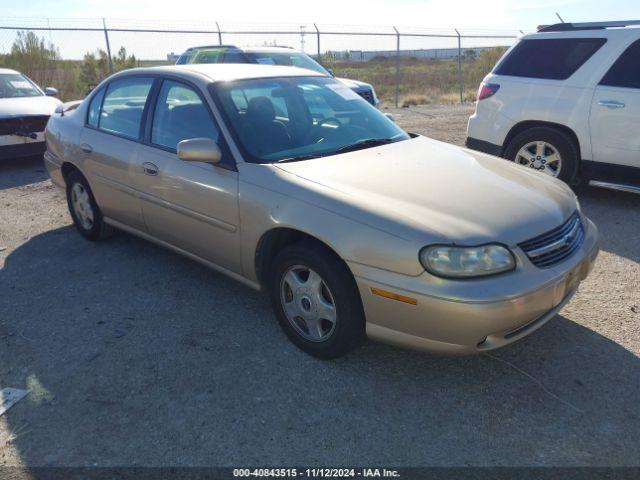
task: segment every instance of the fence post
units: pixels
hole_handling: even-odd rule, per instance
[[[222,35],[218,22],[216,22],[215,21],[216,25],[218,36],[219,45],[222,45]]]
[[[113,62],[111,52],[109,39],[108,32],[105,19],[103,17],[103,28],[106,42],[107,56],[108,54],[109,70],[110,74],[113,74]]]
[[[463,90],[462,69],[462,57],[461,40],[461,36],[458,30],[455,29],[458,39],[458,78],[460,94],[460,103],[463,104]]]
[[[395,107],[398,108],[399,106],[400,82],[400,33],[395,26],[393,28],[396,33],[396,78],[395,101]]]
[[[319,30],[316,24],[314,22],[314,27],[316,31],[317,41],[317,59],[318,63],[322,63],[321,58],[321,48],[320,39],[321,35]]]

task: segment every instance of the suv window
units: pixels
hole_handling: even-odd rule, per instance
[[[568,79],[572,75],[594,54],[607,42],[605,38],[564,38],[562,39],[532,39],[522,40],[496,68],[495,73],[499,75],[558,80]]]
[[[223,57],[225,52],[225,48],[212,48],[206,49],[196,50],[192,55],[187,61],[186,63],[193,64],[203,64],[222,63]]]
[[[105,89],[103,88],[96,93],[92,99],[88,109],[87,118],[87,124],[94,127],[98,127],[100,116],[100,110],[102,106],[102,101],[104,97]]]
[[[132,77],[113,81],[108,85],[103,104],[98,125],[100,129],[133,138],[138,138],[144,107],[153,82],[153,78]]]
[[[209,138],[215,141],[219,140],[219,129],[210,115],[209,110],[195,90],[188,86],[175,81],[165,80],[160,90],[154,112],[151,136],[151,143],[175,150],[179,142],[186,139],[199,138]]]
[[[632,44],[617,60],[605,76],[600,83],[601,85],[628,88],[640,89],[640,40]]]

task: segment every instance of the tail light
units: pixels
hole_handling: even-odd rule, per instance
[[[489,98],[495,94],[500,89],[500,85],[496,84],[491,84],[483,82],[480,86],[478,91],[477,100],[480,101]]]

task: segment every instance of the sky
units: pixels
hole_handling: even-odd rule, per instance
[[[280,25],[297,30],[302,23],[308,31],[312,31],[314,22],[322,29],[392,31],[392,25],[405,32],[420,29],[435,29],[451,34],[456,27],[463,33],[477,33],[482,31],[501,32],[517,35],[519,31],[533,32],[539,24],[557,23],[556,11],[567,21],[576,22],[640,18],[640,0],[519,0],[325,0],[312,2],[307,0],[9,0],[0,0],[0,25],[56,25],[99,26],[102,18],[106,18],[107,24],[129,27],[188,28],[215,29],[215,21],[224,29],[248,30],[252,28],[275,28]],[[170,51],[179,53],[189,46],[216,43],[218,39],[210,35],[146,34],[114,33],[111,37],[112,51],[124,46],[139,58],[154,59],[164,58]],[[104,34],[97,32],[69,33],[49,32],[41,33],[61,50],[63,58],[82,58],[85,52],[104,47]],[[395,39],[391,37],[352,37],[327,35],[322,41],[322,50],[395,50]],[[266,42],[303,48],[308,53],[315,53],[317,44],[313,35],[306,35],[303,47],[298,36],[253,36],[228,34],[224,36],[223,42],[244,45],[259,45]],[[407,38],[402,40],[404,49],[433,48],[450,48],[455,46],[456,39]],[[15,30],[0,30],[0,52],[7,52],[15,37]],[[464,47],[491,46],[497,43],[507,45],[514,40],[500,41],[465,40]]]
[[[433,27],[437,28],[445,26],[485,28],[497,28],[533,30],[537,25],[556,21],[555,12],[559,12],[566,21],[589,21],[640,18],[640,2],[636,0],[521,0],[325,0],[318,2],[299,0],[171,0],[48,0],[0,0],[0,9],[5,17],[32,17],[36,16],[62,18],[83,17],[201,21],[208,18],[214,21],[238,23],[258,23],[279,22],[283,23],[312,22],[328,24],[389,25]]]

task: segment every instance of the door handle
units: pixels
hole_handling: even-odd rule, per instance
[[[143,170],[146,175],[154,176],[158,174],[158,167],[154,164],[150,162],[144,162],[143,165]]]
[[[627,105],[624,103],[618,101],[606,100],[602,100],[598,102],[599,105],[610,108],[615,109],[623,108]]]
[[[89,154],[93,152],[91,145],[84,143],[82,144],[81,144],[80,148],[84,153]]]

